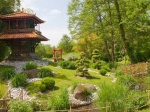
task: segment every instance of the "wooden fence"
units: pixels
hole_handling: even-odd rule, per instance
[[[0,112],[6,112],[10,109],[7,108],[9,107],[8,103],[11,99],[11,94],[9,89],[6,94],[1,98],[3,99],[0,99]]]
[[[146,75],[149,73],[149,68],[150,70],[149,66],[150,68],[150,63],[146,62],[147,63],[141,63],[133,64],[126,66],[122,68],[122,72],[129,74],[131,74],[135,76]]]
[[[9,103],[8,102],[12,99],[11,96],[11,92],[9,89],[6,94],[1,98],[3,99],[0,99],[0,112],[7,112],[9,109]],[[19,94],[19,98],[17,99],[23,100],[23,89],[21,89]]]

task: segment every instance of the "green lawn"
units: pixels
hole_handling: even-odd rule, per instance
[[[33,95],[37,96],[40,99],[47,99],[47,95],[48,96],[53,93],[57,95],[58,94],[60,93],[62,87],[63,88],[67,88],[72,85],[76,83],[88,83],[92,84],[99,85],[104,82],[110,82],[111,84],[111,78],[107,76],[102,76],[97,73],[94,72],[98,72],[96,70],[91,72],[90,73],[92,77],[93,75],[93,78],[91,79],[87,79],[79,77],[76,77],[75,75],[76,71],[74,70],[63,69],[58,67],[55,67],[50,65],[45,67],[52,69],[51,70],[57,73],[57,75],[53,78],[55,81],[55,85],[56,87],[54,91],[50,92],[46,92],[46,93],[42,95],[37,93],[38,91],[38,87],[41,82],[39,81],[29,84],[26,88],[28,92],[29,91],[30,94]]]

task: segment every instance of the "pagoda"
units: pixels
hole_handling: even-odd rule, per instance
[[[42,41],[47,41],[48,39],[41,34],[40,29],[40,24],[45,22],[39,18],[34,14],[27,13],[23,11],[19,12],[18,12],[10,14],[0,16],[0,20],[4,25],[2,32],[0,34],[0,41],[2,41],[6,43],[10,48],[11,50],[11,54],[8,58],[8,60],[14,60],[12,61],[19,60],[28,60],[37,59],[38,57],[35,53],[35,49],[38,44]]]

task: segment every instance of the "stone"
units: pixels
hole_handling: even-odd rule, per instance
[[[87,91],[87,87],[86,89],[83,85],[78,85],[75,89],[73,93],[74,97],[78,100],[83,101],[87,101],[89,94]]]
[[[92,84],[83,84],[83,86],[91,91],[96,91],[96,87]]]
[[[32,69],[30,70],[26,70],[21,73],[28,75],[26,76],[29,78],[36,78],[39,71],[38,69]]]

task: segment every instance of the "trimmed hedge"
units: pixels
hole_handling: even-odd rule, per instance
[[[43,83],[46,87],[46,89],[52,90],[53,89],[55,85],[55,81],[49,77],[45,77],[42,81],[42,85]]]

